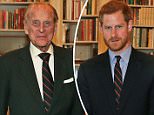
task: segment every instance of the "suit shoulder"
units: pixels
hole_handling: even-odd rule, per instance
[[[137,50],[136,54],[138,58],[139,59],[143,61],[154,62],[154,56],[148,54],[138,51]]]
[[[71,58],[73,56],[73,52],[71,48],[65,48],[57,46],[53,46],[55,47],[55,50],[59,56],[63,57],[67,56],[66,57],[70,56]]]
[[[8,52],[0,57],[0,59],[9,59],[16,58],[19,54],[24,53],[22,52],[26,49],[24,48],[26,47],[18,49]]]
[[[136,59],[134,60],[138,61],[138,62],[143,64],[145,68],[150,68],[154,68],[154,56],[148,54],[138,51],[136,51],[135,55]],[[150,70],[151,70],[152,69],[150,69]]]
[[[103,60],[104,56],[105,56],[103,52],[102,54],[97,55],[92,58],[89,59],[85,61],[80,65],[82,66],[93,66],[99,63]]]

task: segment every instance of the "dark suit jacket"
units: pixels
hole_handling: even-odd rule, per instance
[[[143,53],[137,52],[134,48],[131,54],[131,55],[126,73],[120,100],[120,110],[118,111],[115,110],[115,100],[114,87],[110,66],[108,51],[89,60],[82,64],[81,64],[78,75],[78,79],[77,80],[81,97],[86,108],[89,114],[90,115],[154,115],[154,57],[148,55]]]
[[[72,58],[70,50],[67,50],[63,48],[58,47],[54,45],[54,53],[55,73],[54,94],[52,101],[51,109],[50,110],[48,114],[45,113],[42,100],[37,81],[35,71],[34,69],[32,60],[30,55],[29,46],[26,47],[12,52],[5,55],[0,58],[0,111],[0,115],[6,115],[7,106],[9,105],[11,115],[82,115],[84,114],[77,95],[75,86],[75,82],[65,83],[64,85],[64,80],[66,80],[72,77],[73,77],[72,60]]]

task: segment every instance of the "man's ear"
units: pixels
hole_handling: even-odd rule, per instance
[[[99,30],[102,34],[103,30],[103,24],[101,23],[99,23]]]
[[[27,26],[28,26],[26,21],[24,19],[23,24],[24,22],[24,28],[25,34],[29,35],[28,34],[28,30]]]
[[[129,20],[128,25],[128,31],[132,31],[133,21],[134,20]]]
[[[57,23],[55,23],[54,30],[54,37],[56,35],[57,31]]]

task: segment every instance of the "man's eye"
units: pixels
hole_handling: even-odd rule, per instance
[[[35,26],[39,26],[40,24],[40,22],[36,20],[32,21],[32,24]]]
[[[105,29],[108,30],[112,29],[113,28],[109,26],[105,26]]]
[[[44,26],[47,27],[51,25],[51,22],[47,21],[45,23],[44,21]]]
[[[116,26],[116,29],[121,29],[123,27],[121,26]]]

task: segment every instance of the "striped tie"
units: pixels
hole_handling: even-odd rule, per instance
[[[49,64],[49,60],[50,54],[48,53],[42,53],[38,55],[40,56],[39,57],[43,60],[42,71],[43,85],[43,93],[44,99],[45,111],[48,112],[51,105],[51,102],[53,94],[54,86],[53,88],[54,84],[51,73],[49,67],[48,62]]]
[[[122,73],[119,61],[120,61],[121,57],[120,56],[116,56],[117,61],[115,65],[114,72],[114,84],[115,88],[114,88],[116,99],[115,97],[116,109],[119,110],[119,105],[120,101],[119,98],[120,100],[120,95],[122,88],[123,83],[122,82]]]

